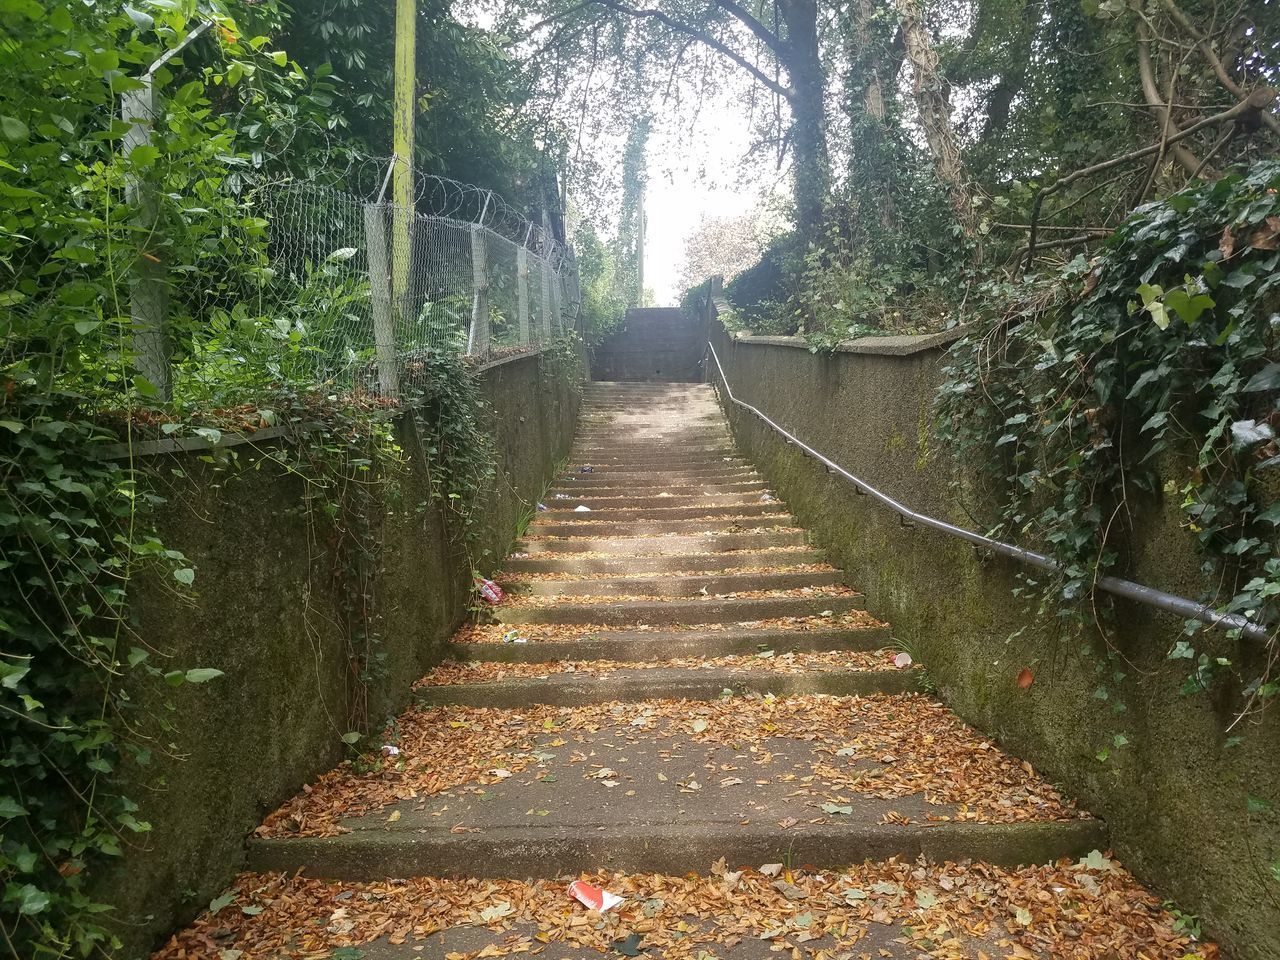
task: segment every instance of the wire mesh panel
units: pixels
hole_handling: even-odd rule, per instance
[[[428,177],[414,209],[387,203],[338,187],[293,179],[238,183],[239,204],[246,216],[226,225],[224,235],[267,236],[257,263],[233,263],[235,244],[230,243],[225,283],[191,292],[180,305],[200,319],[192,336],[174,350],[174,388],[181,400],[200,403],[227,399],[213,396],[228,370],[252,364],[266,386],[289,383],[396,396],[422,379],[425,358],[433,351],[487,357],[535,346],[573,326],[564,319],[571,252],[486,191]]]

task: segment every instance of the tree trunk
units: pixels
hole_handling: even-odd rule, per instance
[[[934,161],[935,172],[947,192],[958,222],[970,240],[977,237],[972,192],[965,173],[959,147],[951,121],[949,99],[936,52],[918,0],[896,0],[902,29],[907,59],[911,63],[914,76],[914,93],[921,126]]]
[[[818,45],[816,0],[784,0],[779,5],[779,12],[786,29],[785,56],[780,58],[791,82],[792,95],[790,101],[792,120],[790,133],[794,155],[794,190],[797,226],[802,236],[814,237],[821,224],[830,184],[829,158],[826,141],[825,106],[825,78]]]
[[[887,45],[877,36],[873,23],[876,6],[875,0],[853,0],[850,10],[852,27],[847,48],[849,65],[848,94],[848,110],[854,125],[854,142],[852,146],[851,173],[862,182],[857,185],[864,198],[871,192],[875,195],[876,218],[882,231],[889,232],[896,228],[895,190],[893,160],[888,156],[892,134],[887,121],[885,87],[891,85],[901,65],[901,56],[893,53],[900,43],[896,40]]]

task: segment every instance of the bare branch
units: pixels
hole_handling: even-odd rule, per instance
[[[1150,108],[1160,122],[1163,144],[1170,144],[1176,139],[1180,129],[1175,122],[1165,100],[1159,93],[1155,78],[1155,73],[1150,54],[1151,31],[1145,19],[1139,15],[1136,22],[1139,75],[1144,96]],[[1175,146],[1172,151],[1174,158],[1192,175],[1203,166],[1200,161],[1186,146]]]
[[[1075,171],[1057,180],[1052,184],[1037,191],[1032,208],[1027,256],[1028,265],[1037,247],[1036,236],[1040,211],[1044,199],[1076,181],[1156,153],[1170,144],[1198,133],[1207,128],[1246,118],[1253,114],[1270,108],[1276,97],[1276,91],[1269,88],[1260,88],[1255,90],[1246,98],[1225,111],[1203,119],[1162,139],[1156,143]]]
[[[761,84],[789,102],[795,96],[790,88],[774,80],[736,51],[705,31],[694,26],[677,20],[662,11],[650,8],[636,8],[615,0],[591,0],[597,4],[638,19],[654,19],[676,32],[692,37],[736,64],[747,72]]]
[[[785,60],[790,52],[786,41],[782,40],[780,36],[763,25],[744,8],[732,0],[715,0],[716,4],[741,22],[763,43],[776,53],[780,58]]]
[[[1175,22],[1196,39],[1198,49],[1210,66],[1221,84],[1226,90],[1239,99],[1244,99],[1248,94],[1229,74],[1223,62],[1215,52],[1208,38],[1190,19],[1181,9],[1174,0],[1161,0],[1164,7]],[[1275,133],[1280,134],[1280,119],[1267,110],[1259,114],[1259,118]]]

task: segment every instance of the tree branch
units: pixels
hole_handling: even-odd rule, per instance
[[[1226,90],[1239,99],[1244,99],[1248,94],[1228,73],[1223,62],[1214,51],[1208,38],[1190,19],[1174,0],[1160,0],[1173,20],[1197,41],[1197,47],[1214,72],[1220,83]],[[1270,112],[1264,111],[1259,114],[1259,118],[1275,133],[1280,134],[1280,119]]]
[[[1198,133],[1207,128],[1247,117],[1252,114],[1269,108],[1276,98],[1276,91],[1269,88],[1257,88],[1246,98],[1225,111],[1203,119],[1162,139],[1156,143],[1075,171],[1057,180],[1052,184],[1037,191],[1033,204],[1029,227],[1030,231],[1027,254],[1028,265],[1037,246],[1036,237],[1040,212],[1044,199],[1076,181],[1153,154],[1175,142]]]
[[[654,19],[676,32],[693,38],[717,52],[742,68],[764,86],[790,103],[794,95],[792,90],[771,78],[741,55],[716,38],[692,25],[677,20],[662,11],[649,8],[636,8],[614,0],[592,0],[592,2],[637,19]]]
[[[789,52],[786,41],[782,40],[777,34],[767,28],[734,0],[715,0],[716,4],[744,24],[758,39],[772,50],[780,58],[785,60]]]
[[[1163,144],[1172,144],[1180,131],[1165,100],[1160,96],[1156,82],[1154,68],[1150,54],[1151,33],[1146,21],[1139,15],[1137,22],[1139,75],[1144,96],[1150,108],[1160,122]],[[1175,159],[1192,175],[1202,166],[1198,158],[1186,147],[1176,146],[1172,151]]]

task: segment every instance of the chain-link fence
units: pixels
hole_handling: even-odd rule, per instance
[[[221,274],[222,281],[181,293],[162,270],[143,270],[131,282],[132,348],[137,369],[167,397],[194,403],[220,403],[228,399],[220,386],[236,379],[243,385],[246,365],[262,370],[263,381],[396,397],[419,381],[432,351],[489,359],[531,350],[575,328],[581,296],[574,252],[545,227],[522,217],[493,192],[425,174],[414,178],[414,205],[397,205],[384,199],[392,172],[390,161],[352,163],[341,174],[315,178],[252,176],[227,185],[236,195],[235,214],[222,229],[225,264],[203,264],[204,273]],[[254,262],[231,262],[237,251],[253,251]],[[182,316],[181,333],[167,321]]]

